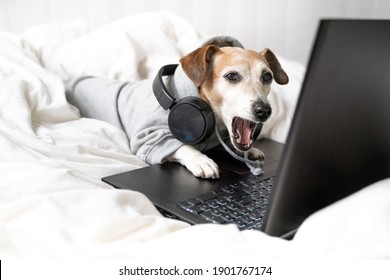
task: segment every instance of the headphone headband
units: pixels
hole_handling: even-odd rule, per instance
[[[165,86],[165,85],[162,78],[164,76],[173,75],[175,71],[178,66],[178,64],[172,64],[161,67],[153,82],[153,91],[156,98],[161,106],[166,110],[170,109],[172,108],[174,104],[176,99],[171,95]]]

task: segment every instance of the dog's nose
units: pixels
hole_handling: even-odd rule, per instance
[[[259,120],[263,122],[267,120],[268,119],[272,112],[270,105],[262,102],[259,102],[254,104],[253,111],[255,115]]]

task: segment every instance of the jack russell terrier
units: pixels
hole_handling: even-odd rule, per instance
[[[208,40],[199,48],[181,58],[180,64],[175,70],[173,75],[169,75],[165,81],[166,88],[177,100],[189,96],[197,97],[206,102],[211,108],[217,129],[227,131],[230,144],[238,155],[248,152],[251,159],[264,160],[263,152],[252,146],[256,124],[265,122],[271,114],[272,110],[267,98],[273,81],[279,84],[288,84],[288,77],[273,52],[268,49],[258,52],[244,48],[236,39],[228,36],[215,36]],[[162,107],[153,92],[153,78],[135,82],[123,82],[88,76],[76,79],[70,86],[66,93],[68,102],[74,105],[79,109],[81,116],[98,119],[111,123],[124,130],[128,138],[131,152],[149,164],[157,164],[165,161],[178,162],[187,168],[194,176],[204,178],[219,178],[219,169],[216,163],[200,151],[216,147],[219,143],[214,133],[205,141],[193,145],[185,144],[174,137],[168,125],[169,112]]]

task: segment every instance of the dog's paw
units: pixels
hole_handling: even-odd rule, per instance
[[[211,159],[205,155],[201,154],[196,156],[193,160],[186,162],[185,166],[186,166],[189,171],[191,171],[194,176],[202,178],[213,178],[211,179],[219,178],[219,168],[217,164]]]
[[[211,159],[193,147],[192,146],[184,145],[171,155],[167,159],[171,161],[179,162],[189,170],[194,176],[202,178],[213,178],[211,179],[219,178],[219,168],[217,164]]]
[[[249,151],[248,159],[249,158],[251,160],[259,160],[259,161],[263,162],[265,158],[265,154],[260,150],[256,148],[252,147]]]

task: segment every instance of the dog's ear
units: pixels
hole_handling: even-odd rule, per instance
[[[180,59],[180,61],[182,68],[185,73],[194,83],[198,88],[202,84],[206,76],[206,72],[212,61],[214,54],[219,51],[218,47],[214,45],[208,45],[203,47],[199,48],[188,54]]]
[[[274,78],[277,83],[282,85],[288,83],[289,79],[288,75],[285,72],[282,68],[278,60],[275,55],[270,49],[266,48],[259,54],[261,55],[265,58],[274,75]]]

